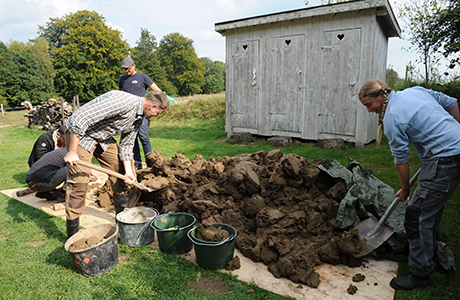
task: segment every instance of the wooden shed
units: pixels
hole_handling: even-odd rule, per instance
[[[399,37],[401,32],[388,0],[357,0],[348,2],[318,6],[223,22],[215,23],[215,30],[226,37],[226,131],[229,137],[232,133],[244,132],[264,136],[286,136],[310,140],[338,138],[361,145],[370,142],[376,138],[378,115],[369,113],[358,101],[359,88],[369,79],[385,79],[386,73],[388,42],[388,37]]]

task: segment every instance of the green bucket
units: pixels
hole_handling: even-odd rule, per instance
[[[195,225],[196,219],[192,214],[171,212],[166,214],[161,215],[154,220],[150,225],[156,230],[160,251],[170,254],[183,254],[188,252],[193,248],[193,244],[187,237],[187,232]]]
[[[193,242],[195,250],[196,261],[199,266],[206,269],[215,270],[225,268],[229,262],[233,259],[235,244],[235,239],[237,235],[237,232],[235,228],[227,224],[219,223],[210,223],[208,224],[218,229],[220,227],[230,233],[230,237],[223,241],[217,242],[199,240],[196,236],[196,227],[192,228],[187,234],[190,240]]]

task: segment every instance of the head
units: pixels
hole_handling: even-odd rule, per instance
[[[57,145],[60,149],[61,148],[65,146],[65,127],[64,125],[60,127],[59,127],[56,134],[57,140]]]
[[[377,141],[377,144],[380,144],[382,136],[382,132],[383,120],[385,113],[386,108],[388,101],[388,96],[392,89],[387,86],[383,81],[374,79],[366,82],[361,89],[359,93],[359,99],[363,105],[367,108],[368,112],[374,112],[379,114],[379,123],[376,141]]]
[[[365,83],[361,89],[359,93],[359,99],[363,105],[367,108],[368,112],[374,112],[380,115],[384,109],[384,103],[386,102],[389,92],[393,90],[387,86],[382,80],[370,80]]]
[[[143,113],[145,118],[149,119],[153,116],[156,116],[160,114],[169,109],[169,100],[166,95],[162,92],[157,90],[149,92],[144,98],[143,107]]]
[[[136,73],[135,69],[135,65],[134,60],[130,57],[126,57],[128,58],[123,59],[121,66],[124,70],[127,75],[130,76],[134,75]]]

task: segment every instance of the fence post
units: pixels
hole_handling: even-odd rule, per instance
[[[4,115],[4,111],[3,104],[1,104],[1,112],[2,118]]]
[[[62,97],[61,98],[61,109],[62,121],[62,125],[66,124],[65,123],[65,118],[64,105],[64,101]]]

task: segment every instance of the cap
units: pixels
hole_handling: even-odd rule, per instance
[[[58,128],[58,131],[63,137],[65,133],[65,126],[63,125]]]
[[[123,59],[121,66],[121,68],[127,68],[134,64],[134,60],[130,57],[126,57],[128,58]]]

